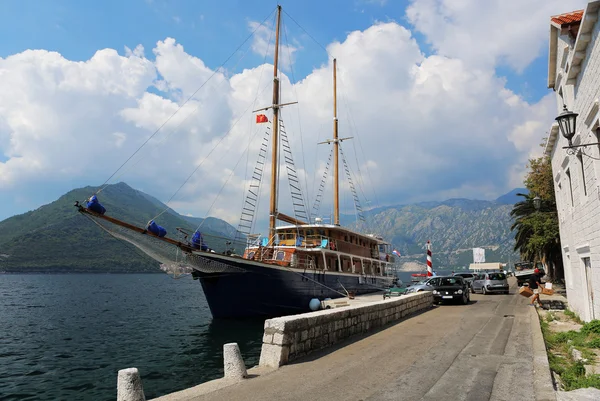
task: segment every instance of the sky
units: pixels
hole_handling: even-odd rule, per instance
[[[74,188],[123,181],[158,198],[181,213],[201,217],[211,215],[236,225],[267,125],[254,123],[254,110],[271,104],[275,1],[204,1],[131,0],[102,2],[9,0],[0,2],[0,112],[0,220],[38,208]],[[299,103],[282,108],[282,115],[308,208],[314,203],[331,147],[316,144],[332,137],[332,57],[338,61],[338,109],[340,137],[354,137],[341,144],[363,208],[456,198],[493,199],[522,184],[528,158],[541,156],[540,144],[558,113],[554,95],[546,86],[550,16],[585,7],[585,0],[381,0],[283,1],[282,28],[279,60],[282,101]],[[355,209],[348,182],[343,182],[341,200],[342,212],[351,213]],[[291,214],[287,185],[280,186],[280,211]],[[327,216],[331,209],[331,186],[328,179],[320,213]],[[261,193],[262,209],[268,204],[266,188]],[[271,176],[267,166],[262,177]]]

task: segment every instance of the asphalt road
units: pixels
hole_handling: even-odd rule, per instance
[[[472,295],[470,305],[442,305],[370,335],[342,343],[340,347],[300,360],[269,373],[193,399],[200,400],[444,400],[534,400],[531,329],[528,300],[516,294],[514,285],[510,295]]]

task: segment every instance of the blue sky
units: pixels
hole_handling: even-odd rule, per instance
[[[457,197],[492,199],[521,185],[527,159],[539,154],[538,144],[555,116],[555,100],[546,87],[549,16],[583,7],[583,0],[462,0],[408,0],[281,1],[284,10],[282,44],[292,46],[291,70],[283,59],[282,73],[293,83],[299,106],[290,110],[302,117],[302,124],[292,121],[289,129],[304,131],[305,138],[295,145],[314,144],[329,135],[331,122],[331,63],[321,46],[327,47],[340,60],[340,127],[350,135],[363,135],[356,144],[366,159],[356,161],[353,171],[370,171],[374,195],[370,200],[373,207]],[[270,40],[276,1],[227,1],[110,0],[99,2],[67,0],[57,1],[3,0],[0,7],[0,93],[0,220],[39,207],[76,187],[101,184],[224,60],[233,55],[220,75],[190,102],[199,110],[180,115],[193,117],[172,135],[178,139],[159,155],[173,157],[161,171],[156,164],[129,170],[122,180],[164,201],[170,197],[189,171],[180,166],[193,166],[241,114],[247,127],[252,127],[252,116],[242,113],[264,77],[263,61],[273,62],[262,46]],[[202,217],[208,212],[234,223],[238,205],[224,203],[215,209],[210,209],[228,172],[213,164],[198,171],[205,180],[194,183],[171,205],[180,212]],[[236,126],[218,158],[235,160],[249,134]],[[319,179],[321,154],[310,153],[305,174],[309,183]],[[254,26],[269,16],[265,26],[235,54],[234,50],[248,37]],[[244,188],[244,172],[234,171],[229,188]],[[259,101],[267,104],[267,94]]]
[[[0,58],[29,49],[43,49],[57,51],[70,60],[88,60],[98,49],[112,48],[122,53],[125,46],[132,49],[139,44],[151,50],[157,41],[173,36],[190,54],[199,55],[212,68],[218,67],[249,34],[245,21],[262,21],[275,9],[277,2],[260,0],[246,1],[242,0],[198,1],[139,0],[94,2],[73,0],[56,1],[6,0],[0,3],[0,36],[11,39],[0,42]],[[411,27],[404,14],[409,1],[374,1],[363,0],[301,1],[280,1],[286,12],[291,16],[320,43],[325,45],[335,40],[343,40],[348,32],[366,29],[374,23],[392,21]],[[523,95],[527,100],[536,101],[546,94],[547,46],[543,46],[539,56],[524,72],[516,72],[504,65],[497,66],[498,75],[507,79],[507,87]],[[283,17],[290,36],[302,37],[304,49],[295,69],[299,76],[304,76],[314,67],[324,62],[323,54],[315,51],[318,46],[303,35],[302,31],[285,13]],[[432,50],[423,36],[415,31],[415,37],[425,54],[431,54]],[[258,55],[246,60],[245,65],[250,66],[261,60]],[[273,22],[274,14],[268,21]]]

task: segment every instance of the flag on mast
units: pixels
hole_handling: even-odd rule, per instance
[[[401,257],[401,256],[400,252],[395,249],[392,251],[393,254],[399,257]]]
[[[269,121],[266,115],[262,114],[258,114],[257,116],[256,114],[256,123],[265,123],[269,122]]]

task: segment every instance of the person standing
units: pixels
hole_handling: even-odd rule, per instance
[[[531,305],[534,305],[537,300],[538,305],[542,305],[541,304],[539,297],[540,290],[542,285],[541,280],[541,275],[539,269],[536,268],[533,275],[529,278],[529,287],[533,292],[534,293],[533,297],[531,301]]]

